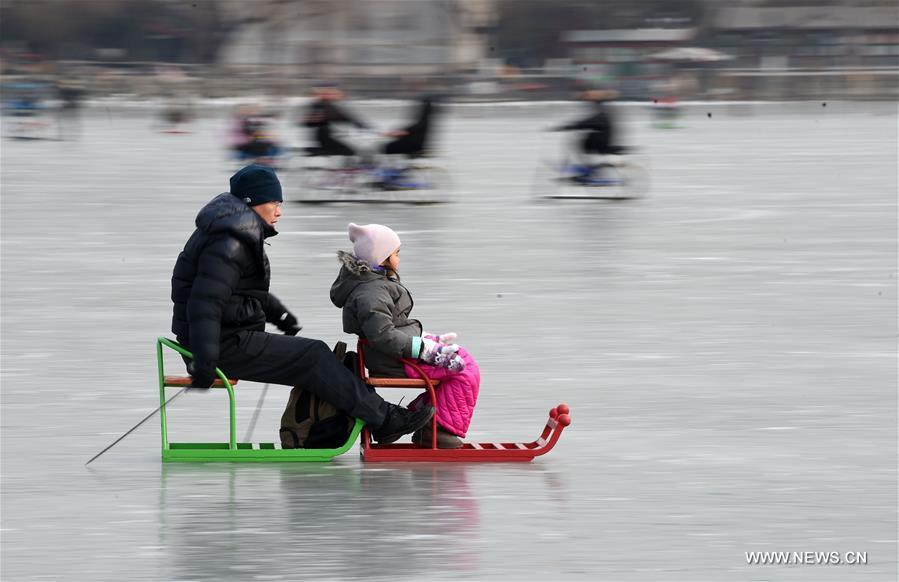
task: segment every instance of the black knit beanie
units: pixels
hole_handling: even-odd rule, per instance
[[[273,201],[282,202],[282,190],[279,179],[272,168],[258,164],[251,164],[241,169],[230,178],[230,193],[241,199],[251,207]]]

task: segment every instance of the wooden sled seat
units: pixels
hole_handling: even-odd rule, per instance
[[[404,389],[416,388],[427,389],[429,381],[432,389],[440,384],[439,380],[428,378],[419,370],[422,375],[420,378],[388,377],[369,376],[365,363],[365,346],[368,340],[360,339],[357,344],[357,348],[352,367],[362,381],[370,386],[377,388],[406,388]],[[412,363],[413,367],[417,367],[413,360],[402,360],[408,363]]]
[[[192,379],[190,376],[182,376],[166,375],[164,378],[164,387],[186,387],[191,385]],[[215,379],[211,387],[214,388],[224,388],[224,385],[220,379]],[[233,386],[237,384],[239,380],[237,379],[229,379],[230,384]]]
[[[428,388],[425,380],[417,378],[404,378],[382,377],[368,377],[362,379],[365,383],[374,387],[391,388]],[[431,379],[431,385],[435,386],[439,385],[440,381]]]

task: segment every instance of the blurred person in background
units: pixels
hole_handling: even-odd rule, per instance
[[[616,91],[592,89],[582,93],[581,98],[588,103],[591,111],[587,116],[572,122],[555,127],[550,131],[584,131],[584,137],[580,144],[580,151],[585,154],[606,154],[617,153],[614,145],[615,129],[615,124],[607,103],[613,100],[617,95]]]
[[[437,113],[436,97],[432,95],[423,95],[417,102],[412,123],[403,129],[386,132],[385,136],[396,139],[385,144],[382,150],[385,155],[404,155],[411,158],[427,156],[429,143],[433,132],[433,123]]]
[[[81,131],[80,113],[84,92],[82,85],[77,80],[68,79],[57,82],[56,88],[59,105],[57,112],[57,136],[60,141],[73,136],[79,140]]]
[[[580,97],[590,105],[590,114],[580,119],[551,129],[550,131],[579,131],[583,133],[583,138],[579,144],[579,151],[583,160],[583,175],[574,179],[590,179],[599,165],[590,161],[590,157],[596,155],[604,155],[619,154],[623,152],[623,148],[615,144],[616,132],[617,128],[610,110],[607,104],[617,97],[617,92],[613,90],[606,90],[592,89],[583,92]]]
[[[411,123],[402,129],[385,132],[384,136],[393,139],[382,146],[381,150],[384,155],[391,156],[403,156],[408,159],[426,157],[432,154],[430,145],[433,140],[434,122],[438,112],[438,106],[434,95],[422,95],[415,104]],[[379,178],[373,185],[386,190],[394,189],[405,177],[409,168],[401,163],[391,162],[380,167]]]
[[[16,139],[44,139],[48,137],[46,130],[51,126],[47,114],[47,103],[53,95],[53,87],[40,80],[29,81],[9,83],[3,86],[3,112],[14,117],[16,121],[11,124],[11,136]]]
[[[283,150],[274,138],[273,130],[271,128],[271,115],[263,111],[260,106],[253,104],[245,104],[237,107],[230,123],[226,139],[228,146],[240,161],[253,160],[259,163],[270,166],[274,164],[276,158]]]
[[[655,127],[661,129],[672,129],[677,127],[677,121],[680,116],[680,108],[677,96],[673,95],[668,95],[654,100],[652,111]]]
[[[180,66],[155,66],[155,73],[156,81],[162,89],[162,96],[164,103],[161,116],[160,130],[165,133],[176,134],[189,133],[185,126],[193,117],[193,106],[189,88],[191,79]]]
[[[670,129],[678,127],[677,121],[680,116],[681,110],[679,103],[679,96],[682,92],[682,84],[676,75],[658,83],[653,87],[653,91],[658,97],[653,100],[653,105],[651,110],[654,127],[661,129]]]
[[[333,125],[340,124],[350,124],[358,128],[367,130],[372,128],[356,117],[351,115],[339,106],[339,102],[344,99],[344,93],[337,86],[325,84],[314,87],[313,92],[314,100],[301,119],[300,124],[312,129],[315,146],[309,150],[311,154],[323,156],[344,156],[348,158],[357,157],[357,150],[334,136]]]
[[[189,123],[193,116],[192,112],[193,108],[190,100],[187,96],[170,95],[166,97],[166,104],[163,110],[162,117],[161,131],[164,133],[177,134],[187,133],[190,131],[185,128],[185,124]]]

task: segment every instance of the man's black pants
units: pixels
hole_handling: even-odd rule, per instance
[[[251,331],[238,332],[236,337],[222,343],[218,366],[228,377],[251,381],[300,387],[313,393],[325,401],[374,428],[380,427],[385,419],[387,408],[386,402],[339,361],[323,341],[306,338]]]

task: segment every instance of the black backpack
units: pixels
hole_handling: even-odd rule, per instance
[[[355,424],[355,420],[347,414],[308,391],[295,386],[291,391],[287,405],[281,419],[280,437],[282,449],[291,449],[304,448],[308,449],[329,448],[338,448],[346,442]],[[334,350],[336,356],[343,361],[346,356],[346,344],[339,342]]]

